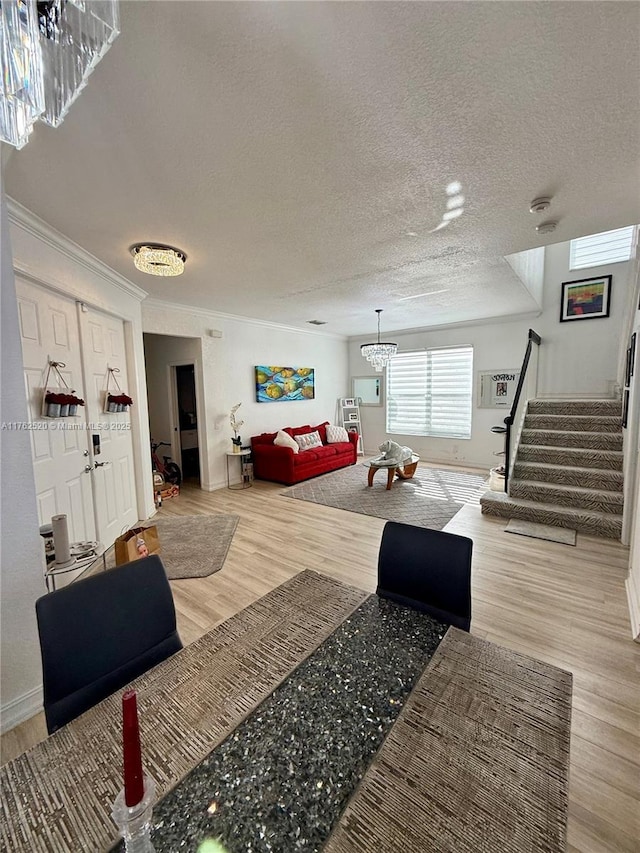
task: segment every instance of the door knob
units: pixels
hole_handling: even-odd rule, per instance
[[[94,464],[94,468],[104,467],[107,463],[105,462],[99,462],[95,461]]]
[[[92,466],[87,464],[86,466],[85,464],[84,471],[86,473],[90,473],[93,469],[93,467]]]

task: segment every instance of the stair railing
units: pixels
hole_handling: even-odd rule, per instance
[[[508,492],[509,479],[517,448],[517,442],[513,442],[514,446],[513,460],[511,455],[512,441],[512,428],[516,419],[531,357],[533,345],[540,346],[542,338],[533,330],[529,328],[527,345],[516,390],[509,415],[503,420],[506,427],[505,440],[505,479],[504,492]],[[537,382],[537,362],[534,376],[529,376],[528,380],[533,379],[535,396],[535,386]],[[523,403],[527,401],[530,395],[526,394]]]

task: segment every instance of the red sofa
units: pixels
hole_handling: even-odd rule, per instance
[[[277,433],[265,433],[251,438],[254,477],[290,485],[333,470],[355,464],[357,456],[357,443],[358,437],[356,433],[348,433],[350,441],[331,444],[327,444],[326,427],[329,421],[317,426],[306,425],[294,428],[287,427],[282,430],[293,437],[315,431],[319,433],[324,446],[294,453],[292,448],[273,445]]]

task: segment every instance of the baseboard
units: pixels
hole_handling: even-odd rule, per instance
[[[11,729],[32,717],[43,709],[43,685],[39,684],[31,690],[1,706],[0,711],[0,733],[4,734]]]
[[[218,483],[212,483],[201,481],[200,487],[203,491],[210,492],[216,491],[220,489],[225,488],[227,484],[226,481],[221,481]]]
[[[633,639],[637,642],[640,642],[640,590],[636,587],[635,578],[630,572],[625,582],[628,601]]]

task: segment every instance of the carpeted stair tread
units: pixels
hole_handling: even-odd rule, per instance
[[[528,404],[528,412],[532,414],[565,414],[572,415],[581,414],[621,416],[622,406],[620,400],[605,399],[591,400],[531,400]]]
[[[622,450],[622,433],[608,433],[562,430],[547,430],[529,429],[525,427],[521,434],[521,445],[533,445],[558,446],[570,448]]]
[[[577,461],[591,465],[603,470],[622,471],[623,463],[623,452],[619,451],[588,448],[570,448],[546,445],[527,445],[521,444],[518,450],[518,461],[553,464],[560,465],[568,464],[572,465]]]
[[[525,429],[538,429],[580,432],[598,432],[615,433],[620,431],[622,424],[621,416],[585,415],[550,414],[533,414],[527,413],[524,424]]]
[[[595,489],[565,484],[553,484],[540,481],[511,479],[509,486],[509,493],[512,498],[524,499],[551,505],[575,507],[610,514],[621,514],[623,506],[623,494],[618,491],[610,491],[603,489]]]
[[[513,498],[503,493],[490,491],[484,494],[480,500],[483,514],[506,518],[516,518],[544,524],[578,530],[578,531],[608,538],[620,539],[622,529],[622,516],[583,509],[577,509],[527,500]]]
[[[606,490],[613,492],[621,492],[623,488],[623,472],[604,468],[574,466],[532,461],[518,461],[515,465],[512,476],[514,480],[522,480],[581,486],[585,488],[597,487],[596,483]]]

